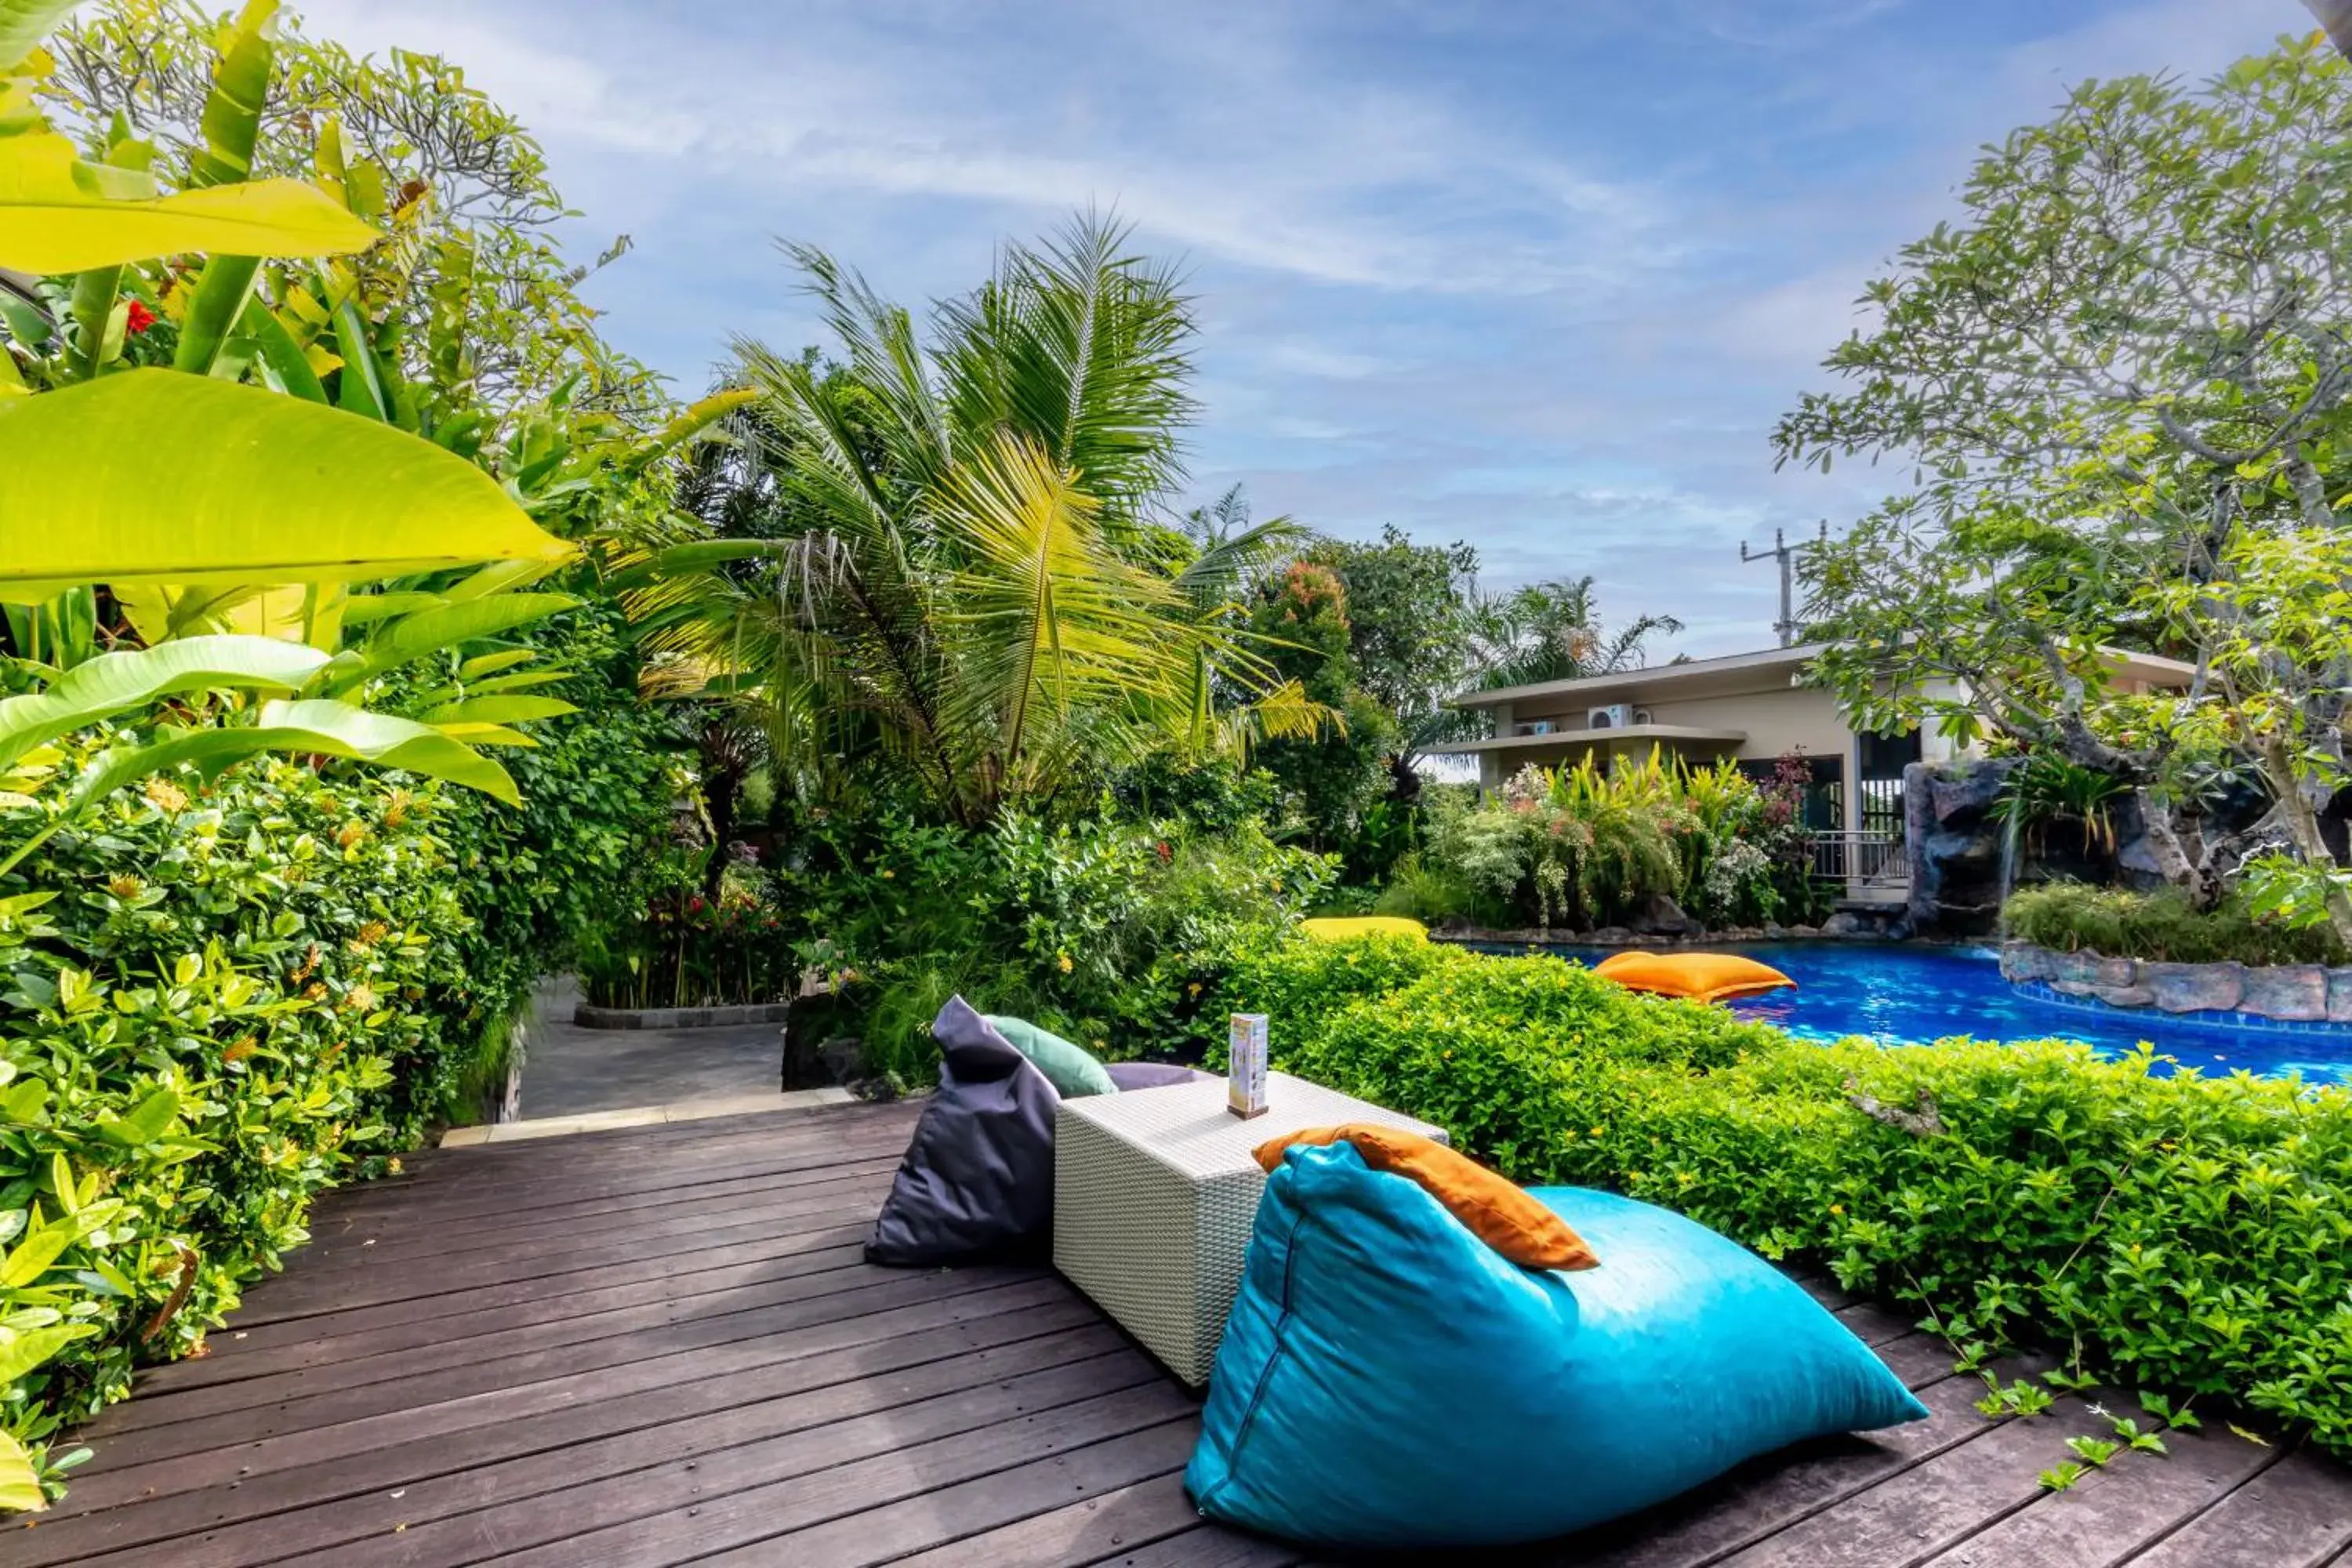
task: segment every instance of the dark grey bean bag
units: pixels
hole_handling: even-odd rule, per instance
[[[959,995],[946,1004],[932,1027],[942,1052],[940,1089],[926,1108],[865,1251],[869,1262],[895,1266],[941,1266],[982,1258],[1039,1254],[1048,1241],[1053,1195],[1053,1128],[1059,1095],[1046,1078]]]

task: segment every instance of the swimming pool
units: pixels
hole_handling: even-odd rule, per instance
[[[2060,1037],[2082,1041],[2106,1054],[2125,1054],[2145,1040],[2182,1065],[2214,1073],[2243,1069],[2268,1076],[2296,1072],[2313,1080],[2352,1081],[2352,1026],[2273,1023],[2246,1026],[2214,1021],[2210,1016],[2178,1016],[2022,993],[2000,976],[1997,954],[1989,949],[1864,942],[1797,942],[1745,944],[1735,950],[1778,968],[1797,983],[1797,988],[1727,1004],[1738,1015],[1778,1025],[1802,1037],[1830,1040],[1858,1034],[1904,1045],[1958,1035],[2001,1041]],[[1544,950],[1590,963],[1607,956],[1607,950],[1559,946]],[[1481,944],[1488,952],[1525,950]]]

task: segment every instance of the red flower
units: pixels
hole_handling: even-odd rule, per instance
[[[126,321],[126,333],[131,336],[142,335],[155,323],[158,318],[140,300],[134,299],[129,301]]]
[[[1155,849],[1158,856],[1164,864],[1172,860],[1172,847],[1167,841],[1160,841],[1155,845]]]

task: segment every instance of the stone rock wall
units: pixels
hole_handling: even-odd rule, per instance
[[[1949,774],[1934,765],[1915,763],[1905,769],[1904,795],[1911,867],[1910,923],[1914,930],[1958,936],[1992,935],[1999,924],[2003,826],[1991,812],[2015,763],[2006,759],[1972,763]]]
[[[2001,946],[2001,974],[2011,982],[2040,982],[2063,994],[2092,998],[2121,1007],[2153,1008],[2165,1012],[2233,1011],[2284,1021],[2352,1023],[2352,966],[2293,965],[2249,966],[2235,963],[2182,963],[2107,957],[2088,952],[2061,952],[2013,939]]]

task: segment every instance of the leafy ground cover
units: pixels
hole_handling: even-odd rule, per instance
[[[2252,965],[2346,963],[2347,952],[2330,928],[2316,923],[2296,926],[2258,917],[2242,897],[2229,897],[2211,909],[2198,909],[2186,895],[2169,889],[2147,893],[2070,883],[2058,883],[2015,893],[2002,910],[2006,933],[2052,950],[2179,963],[2237,962]]]
[[[2284,1079],[2153,1073],[2149,1058],[2105,1061],[2066,1043],[1815,1046],[1699,1005],[1635,995],[1554,958],[1502,959],[1375,937],[1335,945],[1272,941],[1244,954],[1223,980],[1222,1000],[1271,1016],[1276,1066],[1444,1125],[1465,1149],[1519,1181],[1605,1186],[1678,1210],[1776,1258],[1818,1258],[1847,1286],[1916,1308],[1971,1365],[2014,1344],[2053,1343],[2073,1368],[2178,1398],[2241,1402],[2352,1454],[2352,1094]]]

